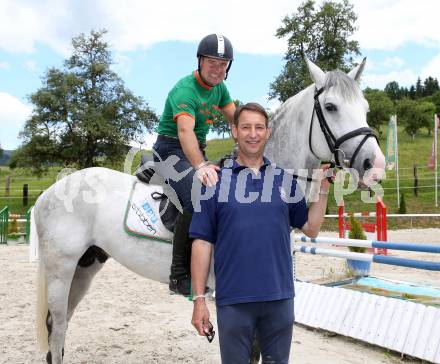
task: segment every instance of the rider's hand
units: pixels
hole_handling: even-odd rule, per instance
[[[220,169],[219,167],[213,164],[208,164],[205,162],[200,165],[200,166],[196,168],[196,175],[200,182],[205,185],[205,186],[210,187],[214,186],[218,181],[218,173],[217,173]]]
[[[209,319],[210,315],[204,298],[199,298],[194,301],[193,315],[191,322],[196,329],[199,335],[203,336],[207,333],[209,333]]]

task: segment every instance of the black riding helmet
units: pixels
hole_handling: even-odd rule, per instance
[[[211,34],[206,36],[200,41],[197,52],[198,64],[198,70],[200,75],[200,57],[204,56],[207,57],[220,59],[230,61],[226,72],[225,80],[227,78],[233,59],[233,48],[231,43],[228,38],[222,35],[218,34]]]

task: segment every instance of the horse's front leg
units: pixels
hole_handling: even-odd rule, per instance
[[[48,364],[61,364],[63,360],[65,338],[68,322],[67,316],[69,293],[76,264],[72,266],[72,262],[66,263],[64,264],[57,264],[58,269],[49,273],[47,279],[48,314],[46,323],[49,335],[48,339],[49,345],[49,352],[47,353],[46,360]]]

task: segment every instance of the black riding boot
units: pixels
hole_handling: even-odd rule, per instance
[[[174,230],[173,251],[171,269],[169,288],[172,292],[184,295],[189,297],[191,284],[190,271],[191,247],[192,239],[189,238],[189,229],[192,217],[192,213],[184,211],[183,214],[179,214],[178,218],[177,218]]]

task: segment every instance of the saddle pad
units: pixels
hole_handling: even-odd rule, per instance
[[[170,243],[172,242],[173,233],[168,230],[164,225],[160,217],[159,204],[160,206],[161,199],[155,199],[151,196],[164,193],[161,185],[153,185],[140,183],[136,181],[133,185],[126,211],[124,221],[124,227],[127,233],[138,237],[152,239]]]

